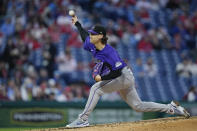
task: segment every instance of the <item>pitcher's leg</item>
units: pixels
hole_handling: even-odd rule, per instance
[[[122,83],[119,79],[121,78],[118,78],[116,79],[105,81],[98,82],[94,84],[91,88],[87,103],[86,104],[84,111],[79,115],[79,117],[85,120],[87,120],[89,115],[93,110],[98,102],[101,96],[105,93],[111,93],[111,92],[120,90],[122,87]]]
[[[100,98],[100,97],[103,93],[100,89],[101,87],[99,83],[94,84],[91,88],[90,91],[90,92],[87,103],[86,104],[84,111],[79,115],[79,117],[85,120],[87,120],[89,115],[93,110],[98,102]]]
[[[170,106],[166,104],[161,104],[153,102],[145,102],[141,101],[139,97],[135,88],[134,87],[130,87],[130,88],[120,90],[120,94],[124,101],[135,110],[141,112],[157,112],[155,111],[162,112],[168,112],[170,110]]]

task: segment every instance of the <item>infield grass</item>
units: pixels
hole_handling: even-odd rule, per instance
[[[20,131],[29,130],[30,131],[34,129],[42,129],[40,128],[24,128],[20,127],[22,128],[18,127],[20,128],[0,128],[0,131]]]

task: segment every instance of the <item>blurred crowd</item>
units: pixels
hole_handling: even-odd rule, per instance
[[[68,9],[74,9],[80,21],[86,29],[90,28],[97,23],[104,25],[107,29],[109,39],[108,43],[117,48],[118,44],[122,44],[126,47],[133,48],[139,51],[148,52],[155,50],[159,51],[164,50],[174,50],[178,52],[183,61],[176,68],[177,74],[181,77],[189,77],[192,75],[197,75],[197,1],[195,0],[105,0],[1,0],[0,3],[0,100],[8,100],[13,101],[20,100],[24,101],[41,100],[47,100],[63,102],[68,101],[82,101],[87,99],[90,87],[92,83],[88,83],[80,79],[72,78],[73,72],[80,71],[91,71],[92,63],[81,63],[72,56],[71,48],[81,48],[82,44],[81,40],[68,15]],[[157,66],[150,56],[145,64],[142,63],[141,58],[136,58],[136,65],[133,72],[138,76],[142,77],[146,75],[153,77],[157,75]],[[121,99],[114,92],[111,96],[107,95],[103,96],[102,100],[117,100]],[[167,15],[167,17],[162,17]]]

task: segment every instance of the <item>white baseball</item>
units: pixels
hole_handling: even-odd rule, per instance
[[[74,16],[75,14],[74,10],[69,10],[69,14],[70,16]]]

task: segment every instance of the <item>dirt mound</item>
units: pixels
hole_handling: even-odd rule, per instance
[[[83,128],[67,129],[65,127],[59,128],[48,129],[36,130],[39,131],[79,131],[197,131],[197,117],[192,117],[188,119],[186,119],[182,117],[169,117],[171,118],[156,119],[150,120],[146,120],[134,122],[115,123],[109,124],[94,125],[92,126]],[[35,129],[34,131],[36,131]]]

